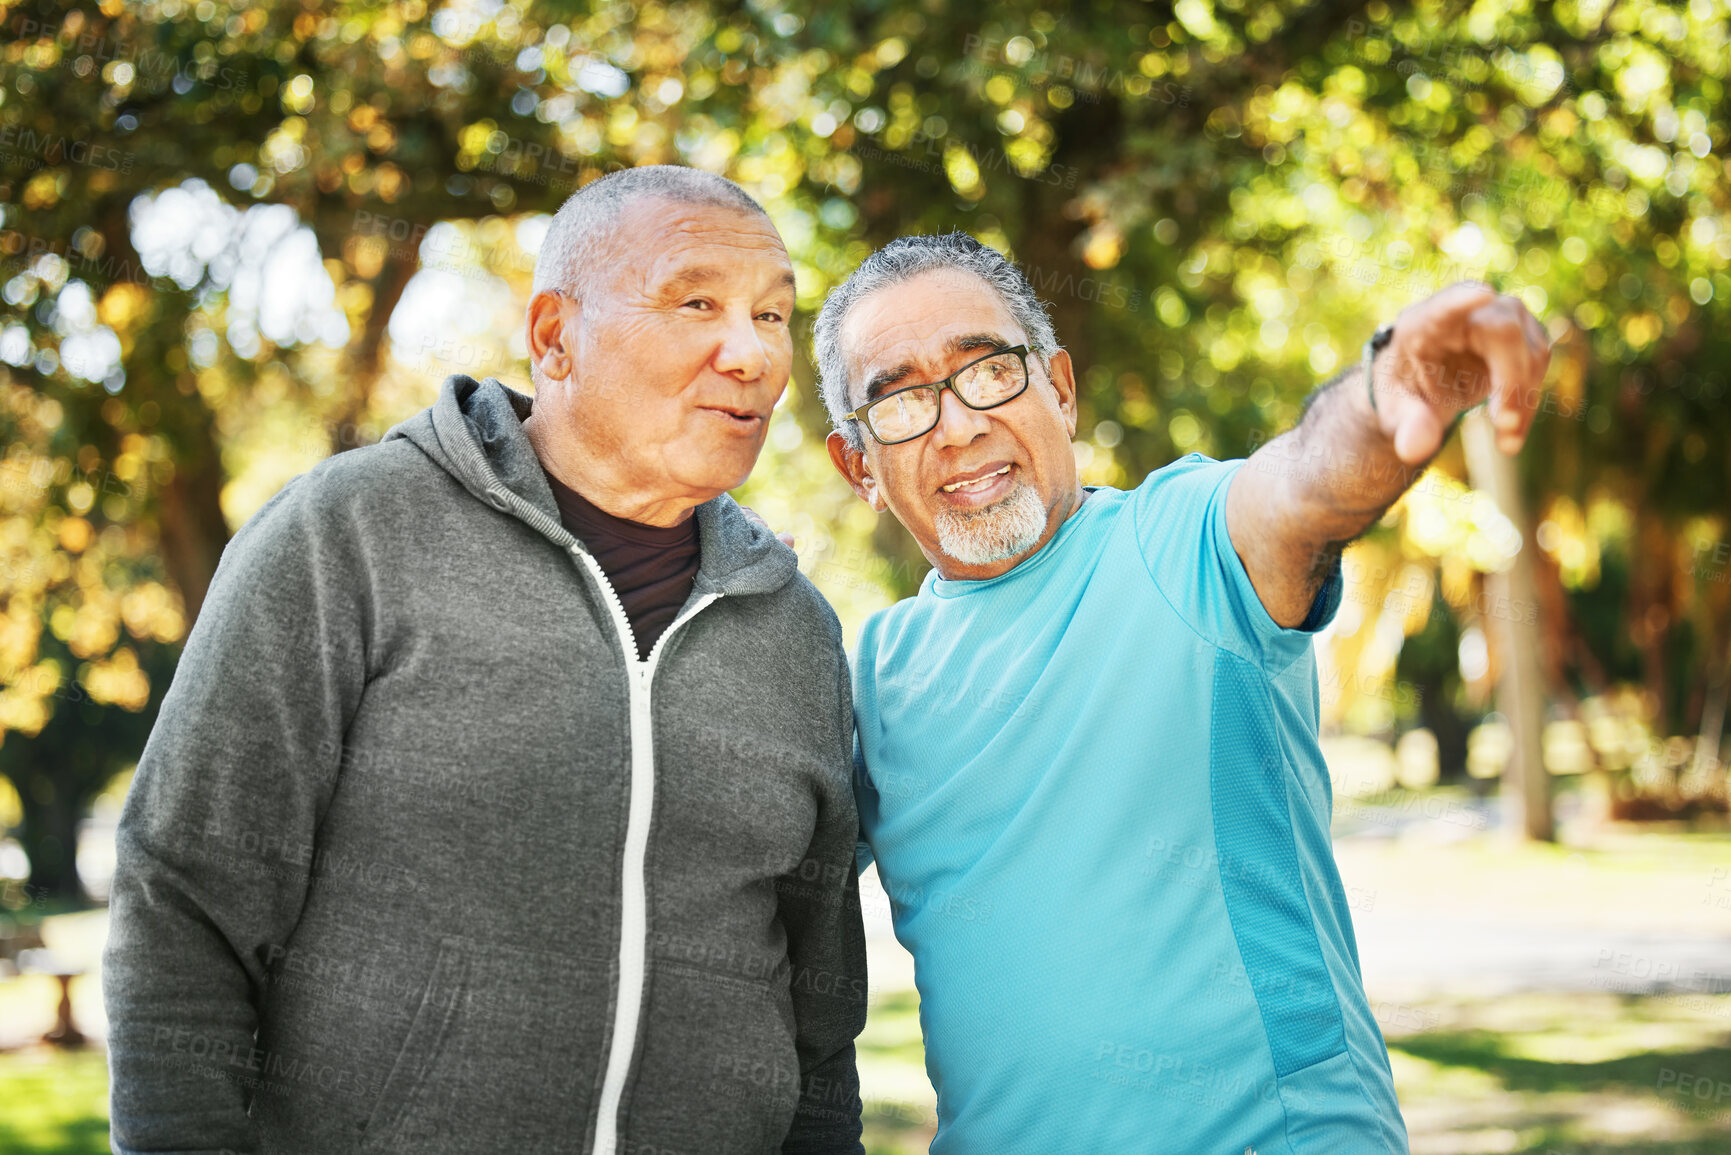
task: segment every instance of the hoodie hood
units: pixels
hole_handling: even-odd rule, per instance
[[[435,404],[388,430],[382,441],[408,440],[461,484],[477,500],[521,520],[563,548],[581,544],[562,526],[552,492],[522,424],[532,411],[533,399],[490,378],[480,381],[458,373],[445,379]],[[730,495],[722,494],[696,508],[701,562],[694,592],[737,596],[770,593],[783,587],[797,574],[797,555],[770,531],[747,518]]]

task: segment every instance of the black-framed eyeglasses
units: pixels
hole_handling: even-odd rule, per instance
[[[936,426],[940,415],[942,391],[948,387],[962,404],[977,411],[989,410],[1021,396],[1030,383],[1026,346],[1016,346],[992,352],[964,365],[942,381],[899,389],[885,394],[846,414],[846,418],[861,421],[880,444],[893,445],[920,437]]]

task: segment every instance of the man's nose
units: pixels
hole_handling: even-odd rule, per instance
[[[728,319],[715,359],[715,368],[720,372],[747,382],[756,380],[769,371],[772,363],[771,352],[751,315],[745,311],[735,311]]]
[[[940,394],[940,419],[930,435],[939,444],[946,447],[963,447],[990,431],[991,420],[987,414],[970,408],[964,404],[956,397],[953,389],[945,389]]]

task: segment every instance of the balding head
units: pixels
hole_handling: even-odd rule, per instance
[[[541,245],[534,274],[532,294],[558,289],[581,299],[591,287],[588,277],[599,261],[606,260],[617,221],[628,205],[656,197],[684,204],[726,208],[767,218],[758,202],[732,181],[704,170],[674,165],[653,165],[620,170],[597,179],[574,193],[559,209]]]

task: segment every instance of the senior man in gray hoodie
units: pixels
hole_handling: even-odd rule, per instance
[[[853,1042],[865,1018],[865,957],[855,877],[849,682],[837,621],[784,546],[725,495],[749,474],[790,371],[793,268],[761,207],[731,182],[691,169],[654,167],[617,172],[582,189],[558,212],[541,251],[527,326],[537,396],[459,376],[376,446],[338,455],[287,484],[229,544],[143,755],[122,817],[104,980],[109,1026],[115,1152],[566,1151],[642,1155],[859,1151],[860,1124]]]

